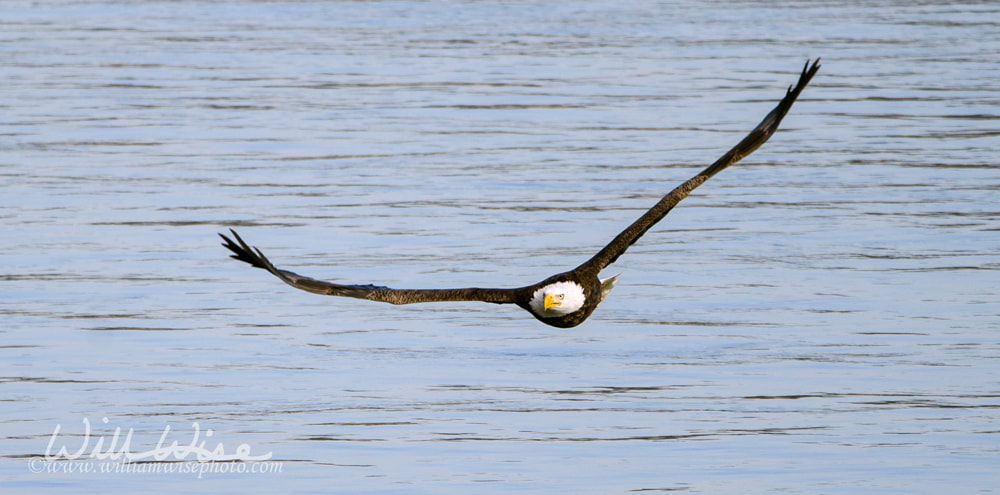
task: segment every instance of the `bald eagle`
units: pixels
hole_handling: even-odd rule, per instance
[[[275,267],[259,249],[251,247],[231,228],[232,239],[220,233],[226,247],[233,253],[231,257],[267,271],[293,287],[316,294],[350,297],[394,304],[453,301],[479,301],[500,304],[515,304],[531,313],[538,320],[546,324],[562,328],[574,327],[585,321],[616,284],[618,275],[600,280],[599,273],[615,261],[634,243],[692,191],[720,171],[744,158],[766,142],[776,130],[796,99],[820,67],[818,59],[811,64],[807,61],[796,85],[790,86],[782,100],[746,137],[714,163],[670,192],[590,259],[571,270],[553,275],[535,284],[517,288],[403,289],[396,289],[373,285],[347,285],[317,280]]]

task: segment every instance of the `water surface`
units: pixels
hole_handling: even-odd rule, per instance
[[[989,2],[945,5],[885,1],[856,3],[678,2],[624,6],[617,2],[184,2],[67,2],[0,6],[2,77],[0,131],[0,336],[0,474],[5,492],[105,493],[109,486],[134,491],[156,484],[163,491],[268,490],[431,493],[508,492],[896,493],[991,492],[1000,484],[997,472],[1000,332],[997,139],[1000,129],[998,8]],[[774,138],[750,158],[704,185],[609,269],[621,283],[588,322],[569,331],[543,326],[518,308],[466,303],[398,307],[304,294],[227,258],[214,233],[233,226],[281,266],[321,278],[404,287],[523,286],[585,260],[668,191],[740,139],[780,98],[807,58],[819,56],[824,66]],[[91,424],[90,442],[133,429],[132,452],[152,450],[169,425],[168,442],[189,443],[197,422],[206,445],[270,454],[281,473],[89,473],[44,471],[91,461],[43,461],[54,427],[70,453],[84,442],[84,419]]]

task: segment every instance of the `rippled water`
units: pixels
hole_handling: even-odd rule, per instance
[[[0,476],[4,493],[138,491],[155,484],[161,491],[469,492],[936,493],[990,492],[1000,485],[999,238],[1000,8],[991,2],[946,5],[906,2],[677,2],[625,6],[618,2],[74,2],[0,3],[0,185],[0,357]],[[528,284],[582,262],[659,198],[741,138],[779,99],[807,58],[819,56],[824,66],[775,137],[752,157],[701,187],[612,267],[621,283],[587,323],[570,331],[543,326],[518,308],[466,303],[398,307],[305,294],[227,258],[215,233],[233,226],[281,266],[321,278],[404,287]],[[152,451],[168,426],[166,442],[191,443],[196,422],[205,445],[269,454],[281,473],[79,473],[74,466],[114,464],[85,455],[76,460],[44,461],[51,454],[132,430],[131,452]]]

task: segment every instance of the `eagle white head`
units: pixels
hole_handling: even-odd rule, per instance
[[[558,282],[542,287],[534,292],[529,304],[533,312],[541,317],[558,317],[575,312],[584,306],[585,298],[583,288],[575,282]]]

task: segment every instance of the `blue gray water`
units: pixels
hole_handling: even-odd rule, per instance
[[[908,2],[586,2],[52,2],[0,3],[0,484],[4,493],[271,491],[367,493],[614,493],[671,491],[701,493],[976,493],[1000,488],[1000,202],[1000,8],[993,1],[946,5]],[[774,138],[757,153],[699,189],[605,273],[622,273],[619,285],[586,324],[567,330],[545,327],[518,308],[464,302],[400,307],[306,294],[226,257],[215,233],[233,226],[283,267],[320,278],[403,287],[522,286],[585,260],[665,193],[738,141],[777,101],[808,59],[819,56],[824,66]],[[78,473],[115,464],[90,454],[96,442],[133,429],[130,452],[151,452],[168,426],[165,445],[191,443],[196,422],[207,449],[245,445],[272,463],[241,463],[242,473]],[[88,446],[76,460],[44,460],[63,446],[70,453]],[[190,468],[191,462],[167,462],[142,468]],[[248,472],[276,465],[282,472]]]

